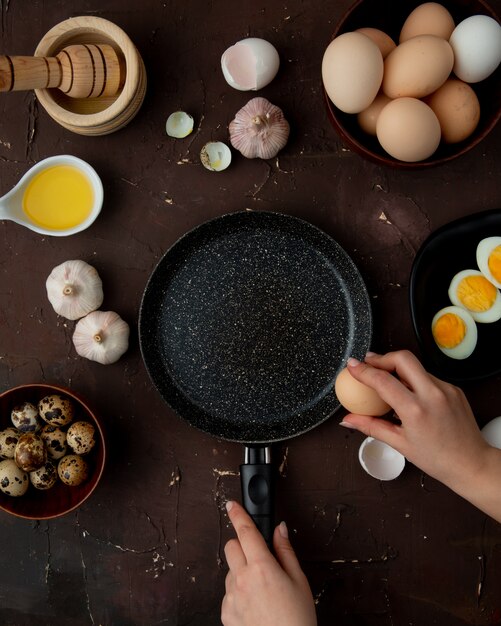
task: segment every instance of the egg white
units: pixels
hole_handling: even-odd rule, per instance
[[[448,292],[449,298],[452,304],[468,311],[473,319],[477,322],[482,323],[489,323],[497,321],[501,318],[501,297],[498,290],[493,304],[490,309],[480,312],[470,310],[460,301],[457,295],[457,290],[461,281],[469,276],[481,275],[485,277],[483,273],[477,270],[467,269],[456,274],[451,281]]]
[[[496,287],[501,288],[501,282],[497,281],[490,271],[488,263],[491,252],[501,244],[501,237],[493,236],[481,240],[477,246],[476,255],[477,264],[480,270],[489,281],[493,283]]]
[[[453,348],[446,348],[442,347],[435,342],[438,348],[447,356],[454,359],[461,360],[470,356],[474,350],[477,344],[477,336],[478,336],[476,324],[473,318],[464,308],[456,306],[450,306],[442,309],[436,313],[432,320],[431,327],[433,328],[437,320],[442,316],[448,313],[455,314],[463,320],[466,326],[466,333],[464,338],[460,344]]]

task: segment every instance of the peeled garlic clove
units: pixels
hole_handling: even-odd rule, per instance
[[[266,40],[258,38],[247,38],[238,42],[226,50],[221,57],[221,65],[224,77],[228,84],[235,89],[243,91],[260,89],[270,83],[278,72],[280,61],[276,48]]]
[[[256,158],[269,159],[274,157],[286,144],[289,136],[290,128],[289,124],[285,119],[281,109],[262,97],[256,97],[251,100],[241,109],[237,113],[234,120],[230,123],[229,128],[230,141],[233,147],[240,151],[242,155],[248,158]]]
[[[96,269],[82,260],[69,260],[57,266],[53,269],[46,282],[47,296],[56,313],[70,320],[76,320],[99,308],[103,301],[103,295],[102,282]]]
[[[194,124],[194,120],[192,116],[182,111],[177,111],[168,116],[166,124],[166,131],[169,136],[175,138],[186,138],[193,130]]]
[[[73,336],[73,343],[78,354],[83,357],[104,364],[110,364],[115,362],[124,354],[128,347],[129,331],[129,326],[117,313],[113,312],[94,311],[79,321],[76,326]]]
[[[211,141],[205,144],[200,153],[200,158],[204,167],[212,171],[221,171],[226,169],[231,163],[231,150],[227,145],[222,142]]]

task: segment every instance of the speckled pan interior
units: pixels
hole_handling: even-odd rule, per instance
[[[348,255],[331,237],[305,221],[281,214],[264,212],[243,212],[224,216],[203,224],[185,235],[164,255],[150,277],[141,304],[139,331],[142,354],[150,377],[164,399],[180,416],[196,427],[217,437],[247,443],[271,442],[293,437],[312,428],[326,419],[340,406],[333,389],[336,375],[350,356],[363,357],[371,344],[372,318],[368,294],[358,270]]]

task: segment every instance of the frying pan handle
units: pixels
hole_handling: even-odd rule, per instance
[[[274,469],[271,463],[271,452],[270,447],[257,447],[245,447],[245,461],[240,467],[241,484],[243,505],[253,520],[266,542],[271,551],[274,526]]]

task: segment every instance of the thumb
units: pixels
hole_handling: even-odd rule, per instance
[[[273,537],[273,544],[276,558],[286,573],[294,580],[298,581],[304,577],[302,570],[288,537],[288,528],[283,520],[275,529]]]

